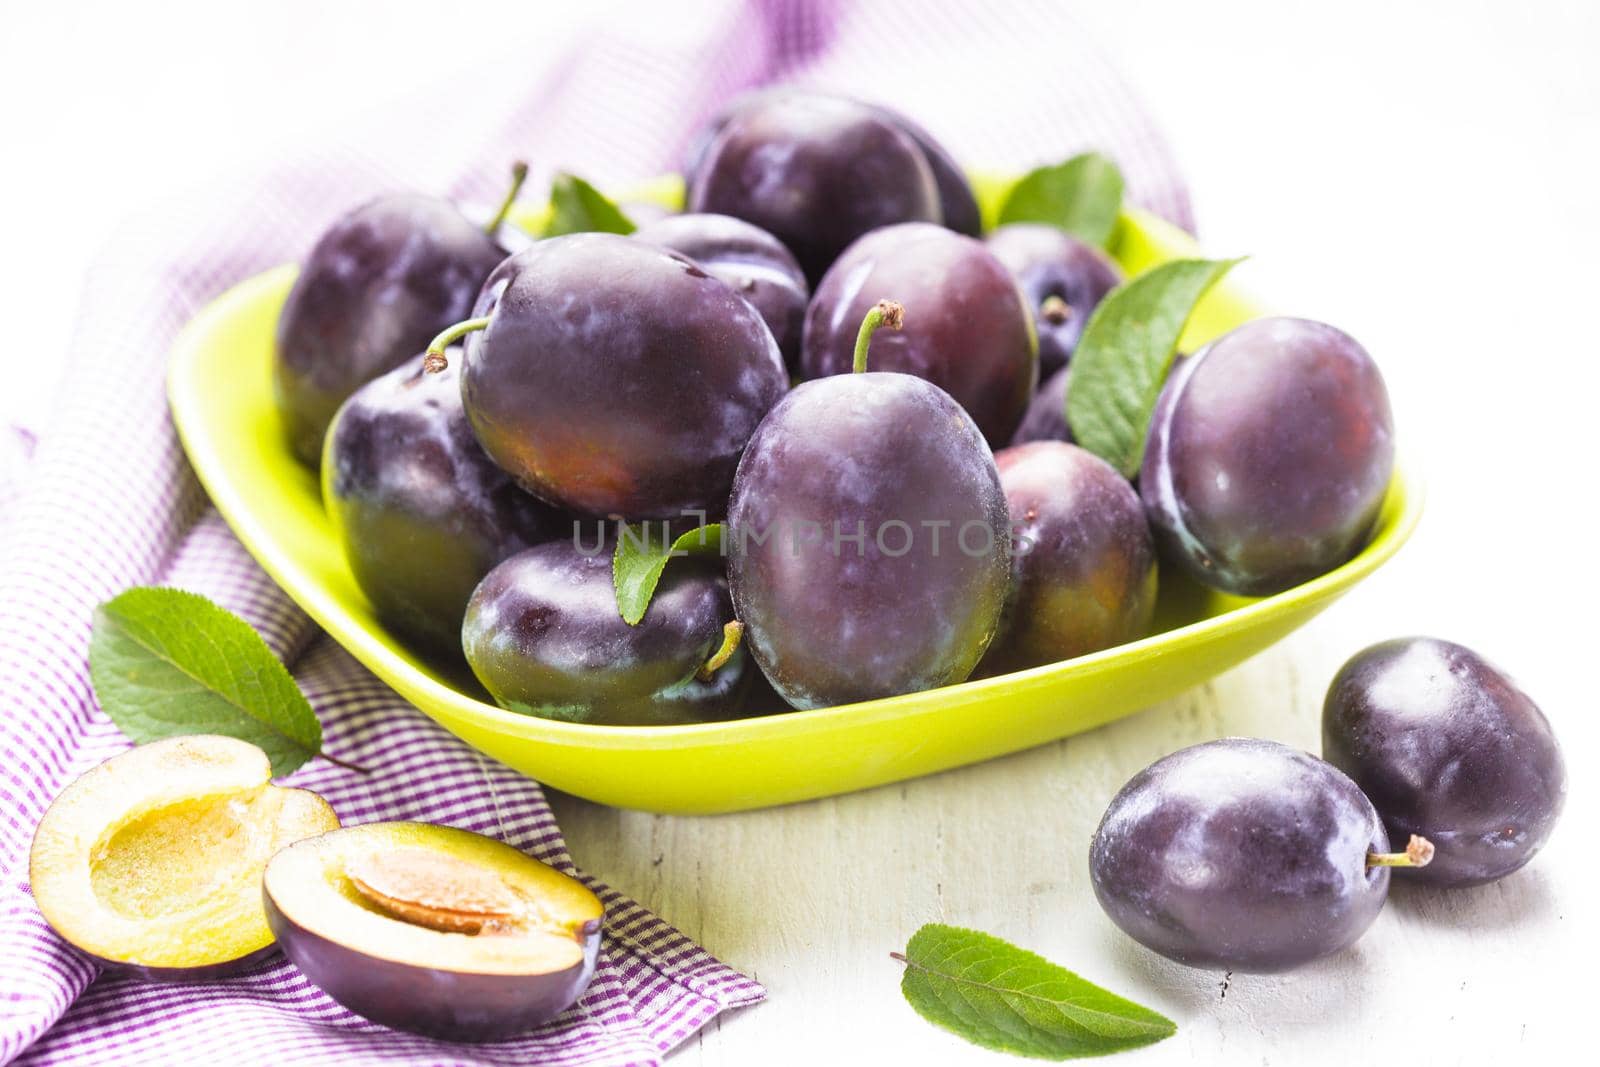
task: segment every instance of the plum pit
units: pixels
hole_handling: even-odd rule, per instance
[[[428,849],[411,848],[393,852],[373,852],[350,863],[345,872],[360,897],[393,918],[439,931],[472,934],[506,929],[518,914],[518,898],[499,876],[486,869]]]

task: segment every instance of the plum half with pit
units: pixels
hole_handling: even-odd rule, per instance
[[[1127,481],[1109,464],[1085,450],[1064,442],[1044,441],[1005,448],[994,457],[1007,502],[1013,535],[1012,578],[1002,623],[981,667],[984,673],[999,674],[1075,657],[1143,637],[1151,627],[1156,602],[1157,572],[1155,549],[1140,500]]]
[[[1262,596],[1280,592],[1346,562],[1362,547],[1376,522],[1394,465],[1394,428],[1388,395],[1380,372],[1368,353],[1352,337],[1327,324],[1296,318],[1264,318],[1243,325],[1176,363],[1159,397],[1149,427],[1139,486],[1160,549],[1204,584],[1238,595]]]
[[[1041,377],[1047,379],[1067,366],[1091,314],[1104,297],[1124,280],[1121,271],[1105,253],[1053,226],[1035,223],[1016,223],[998,227],[984,239],[989,250],[1012,273],[1022,288],[1036,323]]]
[[[963,681],[975,667],[995,633],[1008,581],[1009,540],[1005,501],[991,454],[976,425],[949,394],[921,377],[866,369],[867,350],[879,322],[895,323],[903,309],[887,303],[874,308],[862,325],[856,372],[801,383],[761,423],[740,465],[729,509],[729,575],[733,599],[751,654],[778,693],[794,707],[813,708],[925,690]]]
[[[62,938],[106,966],[164,980],[205,980],[243,970],[270,953],[273,940],[259,894],[262,872],[272,854],[292,842],[339,826],[331,807],[314,793],[271,785],[269,757],[255,745],[222,735],[189,735],[155,741],[119,754],[73,781],[49,807],[36,829],[30,854],[29,879],[33,897],[45,919]]]
[[[771,331],[791,373],[798,371],[801,334],[809,291],[804,274],[791,253],[775,237],[756,226],[730,216],[710,214],[671,215],[637,229],[631,236],[676,251],[695,261],[709,273],[727,283],[754,306]]]
[[[480,448],[468,424],[460,397],[459,350],[444,372],[430,375],[422,370],[422,355],[358,389],[340,409],[330,429],[323,458],[323,496],[332,528],[357,582],[383,624],[431,655],[459,658],[461,625],[468,599],[485,574],[500,561],[531,545],[570,534],[570,519],[522,491]]]
[[[603,904],[584,884],[504,843],[469,831],[423,823],[391,822],[352,826],[297,843],[274,856],[259,881],[268,919],[285,953],[306,978],[352,1012],[386,1026],[453,1041],[480,1042],[509,1038],[552,1020],[574,1004],[588,984],[596,967],[603,917]]]
[[[809,379],[851,372],[858,328],[867,312],[881,299],[894,300],[905,308],[905,326],[899,331],[880,331],[873,337],[870,359],[874,371],[907,373],[925,378],[955,398],[969,413],[993,448],[1006,444],[1022,418],[1038,383],[1037,346],[1030,313],[1015,280],[981,242],[928,223],[908,223],[876,230],[853,244],[829,271],[817,289],[806,316],[801,369]]]
[[[1392,853],[1380,817],[1355,783],[1331,764],[1273,741],[1226,738],[1183,749],[1158,761],[1131,779],[1112,801],[1091,842],[1090,866],[1093,889],[1106,914],[1128,935],[1159,954],[1189,966],[1254,973],[1282,972],[1348,948],[1373,923],[1387,897],[1391,867],[1427,864],[1433,850],[1425,839],[1409,841],[1405,853]]]
[[[508,254],[500,239],[501,226],[527,171],[519,165],[503,207],[485,228],[471,221],[453,204],[440,198],[415,194],[387,195],[362,205],[339,219],[321,236],[302,266],[278,319],[273,367],[275,395],[293,453],[307,466],[318,467],[327,428],[340,405],[357,388],[422,351],[437,333],[469,314],[483,281]]]
[[[876,228],[907,221],[942,222],[938,187],[926,157],[913,139],[884,113],[853,100],[817,94],[772,93],[733,109],[703,152],[689,180],[688,211],[723,214],[743,219],[773,234],[795,255],[810,282],[814,285],[842,251],[858,237]]]
[[[585,233],[547,239],[506,260],[489,277],[471,318],[444,332],[430,347],[428,367],[444,368],[443,345],[468,334],[461,369],[462,403],[484,452],[524,488],[554,506],[588,515],[677,519],[689,511],[721,516],[740,455],[758,423],[788,386],[777,344],[755,307],[692,260],[648,243],[613,234]]]
[[[678,558],[669,562],[641,622],[629,626],[619,611],[613,579],[614,538],[579,545],[577,535],[520,552],[490,571],[474,593],[467,609],[461,638],[469,666],[497,702],[508,709],[550,718],[614,725],[659,725],[726,718],[734,711],[741,693],[746,660],[720,559]]]
[[[1547,841],[1561,813],[1567,789],[1564,760],[1549,722],[1537,705],[1513,680],[1474,651],[1449,641],[1419,637],[1381,642],[1358,653],[1335,675],[1323,712],[1323,756],[1351,776],[1376,806],[1393,842],[1422,834],[1438,848],[1433,863],[1421,870],[1398,872],[1413,880],[1437,886],[1471,886],[1497,880],[1523,867]]]

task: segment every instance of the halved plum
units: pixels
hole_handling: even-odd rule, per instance
[[[259,882],[268,859],[285,844],[338,827],[337,817],[326,802],[311,792],[271,785],[268,756],[253,744],[223,736],[197,735],[158,740],[118,755],[73,781],[47,810],[36,831],[30,858],[30,884],[43,916],[61,937],[102,963],[165,979],[209,978],[248,966],[271,948],[273,939],[260,898]]]
[[[574,1004],[593,976],[598,954],[604,906],[582,883],[499,841],[469,831],[415,822],[386,822],[349,827],[301,842],[280,852],[268,865],[262,883],[268,919],[283,950],[307,978],[351,1011],[382,1025],[454,1041],[490,1041],[512,1036],[553,1019]]]

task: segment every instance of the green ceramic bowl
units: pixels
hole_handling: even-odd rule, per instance
[[[1327,574],[1276,596],[1253,601],[1217,594],[1164,572],[1157,633],[1137,642],[1037,669],[889,699],[726,722],[666,727],[608,727],[547,720],[501,710],[416,657],[380,627],[333,540],[314,475],[297,464],[286,449],[269,381],[276,319],[296,272],[287,265],[241,283],[202,310],[181,335],[171,356],[169,394],[173,415],[191,462],[218,509],[265,570],[349,652],[424,712],[477,749],[553,787],[607,804],[662,812],[705,813],[748,809],[837,794],[973,763],[1094,728],[1180,693],[1241,662],[1293,631],[1389,559],[1409,536],[1421,513],[1421,491],[1402,471],[1392,483],[1372,540],[1356,558]],[[1113,252],[1129,273],[1199,252],[1190,236],[1148,214],[1129,210],[1121,220]],[[1187,349],[1266,312],[1224,281],[1199,307],[1184,342]],[[993,210],[1003,183],[980,182],[980,196]],[[677,188],[664,181],[644,193],[671,201]],[[537,229],[536,216],[520,220]]]

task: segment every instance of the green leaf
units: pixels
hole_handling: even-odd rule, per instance
[[[1141,465],[1150,417],[1170,368],[1179,340],[1198,301],[1238,260],[1194,260],[1176,260],[1160,265],[1113,290],[1093,311],[1073,356],[1066,401],[1066,419],[1078,444],[1103,458],[1131,479]]]
[[[1149,1045],[1172,1035],[1177,1026],[1164,1016],[1111,993],[1030,952],[982,932],[929,923],[912,935],[903,958],[902,994],[922,1017],[982,1047],[1036,1058],[1058,1060],[1103,1055]]]
[[[320,752],[322,737],[319,721],[289,673],[248,623],[200,595],[171,588],[140,587],[130,589],[96,608],[89,657],[91,680],[101,707],[122,732],[138,743],[187,734],[222,734],[254,743],[268,755],[274,776],[287,775]]]
[[[722,550],[723,526],[719,524],[704,525],[683,533],[668,545],[666,523],[625,525],[620,529],[613,557],[613,578],[619,610],[623,619],[630,625],[637,625],[645,614],[668,560],[675,556],[720,554]]]
[[[1111,237],[1120,212],[1124,189],[1123,178],[1115,163],[1105,156],[1091,152],[1075,156],[1057,165],[1041,167],[1024,176],[1009,192],[999,212],[999,223],[1038,222],[1056,226],[1091,244],[1104,247]]]
[[[559,172],[552,181],[550,217],[542,236],[550,237],[583,232],[604,232],[630,235],[637,227],[617,206],[588,182],[570,173]]]

